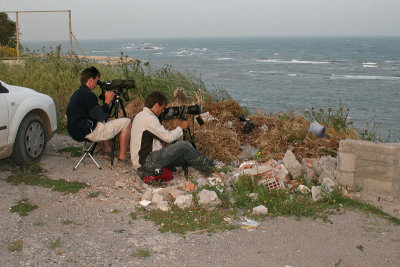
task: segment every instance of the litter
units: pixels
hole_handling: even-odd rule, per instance
[[[252,231],[256,229],[259,225],[259,223],[257,221],[250,219],[246,217],[245,216],[245,221],[240,223],[245,226],[240,227],[242,228],[240,229],[246,229],[244,230]]]

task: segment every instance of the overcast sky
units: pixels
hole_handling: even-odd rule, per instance
[[[78,0],[0,0],[0,11],[72,10],[72,30],[78,39],[115,38],[214,37],[239,36],[343,36],[400,35],[400,0]],[[53,20],[47,24],[54,25],[59,23]],[[34,26],[38,28],[46,28],[41,26]]]

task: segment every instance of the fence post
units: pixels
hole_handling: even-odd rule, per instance
[[[18,62],[20,61],[20,57],[19,40],[19,25],[18,10],[16,13],[16,37],[17,45],[16,43],[17,56],[17,60]]]
[[[70,46],[70,57],[72,60],[73,52],[72,38],[72,34],[71,19],[71,10],[67,11],[69,12],[69,30]]]

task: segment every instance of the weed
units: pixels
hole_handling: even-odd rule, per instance
[[[17,241],[13,241],[8,247],[8,250],[12,252],[18,251],[22,251],[23,245],[23,240],[15,240]]]
[[[68,219],[67,220],[63,220],[61,223],[64,225],[82,225],[79,223],[77,223]]]
[[[230,210],[218,208],[212,210],[202,207],[192,207],[184,209],[181,209],[175,206],[172,206],[169,212],[163,212],[160,210],[151,210],[146,212],[143,217],[147,220],[153,221],[159,228],[159,232],[166,232],[170,231],[174,233],[183,233],[200,230],[205,230],[209,232],[214,232],[218,230],[228,230],[236,228],[232,225],[231,225],[224,220],[224,218],[232,216],[235,211],[228,209]]]
[[[358,245],[360,246],[355,247],[361,251],[364,251],[364,247],[362,245]]]
[[[139,249],[137,250],[133,253],[131,255],[132,257],[141,258],[149,258],[150,256],[150,251],[146,249]]]
[[[12,170],[13,174],[7,178],[7,182],[16,185],[23,183],[29,185],[33,185],[40,186],[48,188],[52,188],[53,191],[76,194],[79,190],[89,186],[88,184],[80,182],[70,182],[63,179],[54,180],[47,177],[44,173],[45,172],[39,165],[35,164],[29,166],[25,166]]]
[[[49,247],[54,250],[54,249],[62,247],[61,246],[61,239],[59,236],[55,241],[51,242],[50,243]]]
[[[90,198],[97,198],[99,196],[101,192],[99,191],[95,191],[97,192],[91,192],[85,197]]]
[[[305,111],[304,115],[308,120],[312,121],[316,121],[324,125],[337,131],[343,130],[347,131],[348,127],[352,125],[352,122],[347,121],[349,113],[349,108],[344,108],[340,101],[338,110],[333,110],[332,108],[328,108],[327,111],[320,109],[317,112],[313,106],[310,113],[310,110]]]
[[[109,211],[111,212],[109,213],[117,214],[122,212],[122,210],[114,209],[113,209]]]
[[[28,200],[22,200],[18,202],[18,204],[11,207],[10,211],[14,213],[18,213],[21,216],[26,216],[29,214],[27,213],[39,207],[37,205],[33,205],[28,202],[26,201]]]
[[[132,220],[137,220],[138,218],[137,214],[134,212],[132,212],[129,214]]]
[[[34,223],[33,224],[34,226],[43,227],[47,224],[43,221],[41,220],[39,220]]]
[[[74,147],[70,146],[72,147],[68,147],[57,150],[57,153],[61,153],[59,154],[66,153],[70,153],[71,157],[80,157],[82,154],[82,149],[83,151],[82,147]]]

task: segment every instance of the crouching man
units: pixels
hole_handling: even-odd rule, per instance
[[[193,147],[188,141],[180,141],[163,148],[162,142],[168,143],[172,143],[183,135],[183,129],[188,128],[190,122],[182,120],[177,128],[171,131],[165,129],[158,118],[164,111],[167,105],[167,100],[165,96],[159,92],[155,91],[146,97],[143,110],[137,114],[132,123],[130,149],[132,163],[138,174],[142,179],[146,176],[151,176],[155,175],[155,170],[167,167],[173,165],[177,167],[184,166],[186,162],[189,165],[200,171],[209,172],[214,168],[214,163],[204,155]]]

